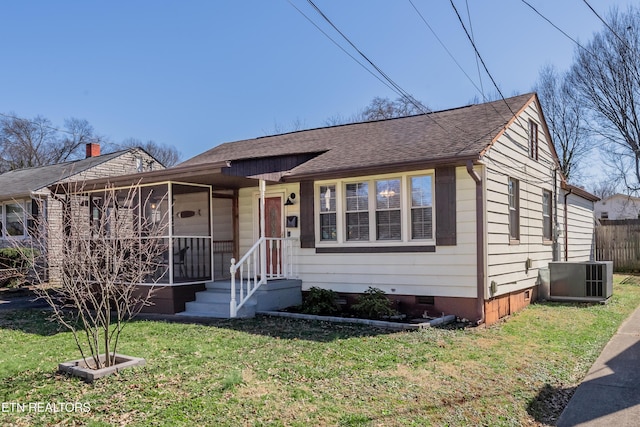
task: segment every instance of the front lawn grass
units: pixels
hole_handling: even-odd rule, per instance
[[[408,332],[394,332],[361,326],[265,317],[245,320],[221,321],[206,325],[143,320],[133,322],[124,330],[120,353],[146,358],[148,364],[90,384],[55,373],[57,363],[78,358],[71,335],[46,320],[47,312],[22,310],[0,312],[0,405],[0,424],[24,426],[42,425],[229,426],[304,426],[315,425],[366,426],[484,425],[499,426],[543,425],[554,422],[574,389],[619,325],[640,303],[640,281],[621,281],[623,276],[615,276],[614,295],[608,305],[537,303],[493,327],[464,329],[430,329]],[[89,412],[21,412],[8,409],[11,403],[84,403]]]

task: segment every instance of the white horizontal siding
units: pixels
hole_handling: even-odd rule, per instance
[[[415,253],[374,253],[370,254],[352,253],[316,253],[315,249],[300,249],[298,242],[295,256],[296,274],[301,279],[305,290],[315,286],[341,292],[362,292],[371,286],[377,287],[390,294],[405,295],[422,295],[475,298],[476,294],[476,269],[475,206],[475,184],[464,167],[456,169],[457,246],[437,246],[435,252]],[[257,223],[257,213],[254,201],[257,193],[257,189],[241,189],[239,196],[239,211],[241,255],[254,243],[255,239],[253,223]],[[286,194],[293,192],[299,195],[299,187],[288,184],[267,187],[267,193],[281,191]],[[299,215],[298,202],[285,213]],[[290,229],[293,237],[299,237],[299,229]],[[368,246],[385,246],[380,242],[371,242]],[[376,179],[375,175],[366,179]]]
[[[565,235],[561,236],[560,239],[562,246],[562,260],[568,254],[568,261],[586,261],[591,259],[593,253],[594,237],[594,222],[593,203],[585,199],[574,194],[569,194],[567,198],[567,225],[564,224],[564,205],[559,207],[559,212],[562,228],[567,233],[568,245],[568,251],[565,251]],[[564,204],[564,197],[561,197],[561,202]]]
[[[554,171],[555,163],[535,104],[531,104],[494,144],[489,151],[485,159],[486,168],[485,183],[487,270],[487,296],[491,296],[488,291],[492,281],[496,281],[498,295],[520,290],[535,285],[538,268],[545,267],[553,257],[553,246],[543,241],[542,195],[544,190],[554,192]],[[511,244],[509,233],[508,181],[509,177],[519,180],[520,236],[519,243]],[[538,123],[539,133],[539,159],[535,160],[529,157],[528,122],[530,118]],[[531,260],[532,265],[530,269],[525,268],[527,259]]]

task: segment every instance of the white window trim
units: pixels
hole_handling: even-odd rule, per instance
[[[424,170],[401,174],[388,174],[329,180],[314,181],[314,219],[315,241],[316,247],[360,247],[383,246],[412,246],[435,245],[436,224],[435,189],[435,170]],[[376,215],[375,182],[381,180],[400,179],[401,193],[401,240],[376,240]],[[351,241],[346,239],[345,199],[346,185],[360,182],[368,182],[369,241]],[[411,239],[411,198],[409,194],[411,190],[410,179],[417,176],[431,176],[431,183],[432,235],[431,239]],[[335,185],[336,191],[336,231],[337,237],[336,241],[321,240],[319,195],[320,186]]]
[[[20,199],[20,200],[0,202],[0,219],[2,222],[2,230],[0,234],[0,240],[8,241],[15,240],[21,240],[29,238],[28,227],[27,227],[29,216],[31,212],[30,205],[32,199]],[[7,233],[7,205],[16,205],[16,204],[22,207],[23,216],[22,220],[23,234],[15,236],[9,235]]]

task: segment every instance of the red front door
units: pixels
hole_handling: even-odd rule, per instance
[[[270,238],[283,238],[282,227],[282,199],[279,195],[274,197],[265,197],[265,237]],[[277,274],[282,271],[282,246],[281,241],[267,241],[267,275]]]

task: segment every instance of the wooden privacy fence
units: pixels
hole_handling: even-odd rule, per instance
[[[635,271],[640,270],[640,220],[611,220],[607,221],[603,220],[601,225],[596,226],[595,230],[596,240],[596,260],[609,260],[613,261],[614,271]]]

